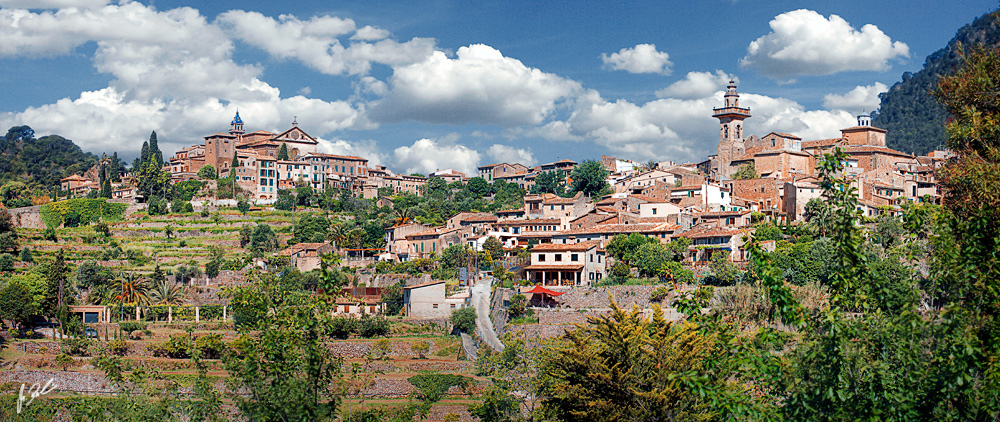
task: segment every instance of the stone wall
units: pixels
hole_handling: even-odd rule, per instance
[[[40,205],[28,207],[16,208],[8,210],[12,217],[15,226],[19,228],[41,229],[45,229],[46,227],[40,216]]]

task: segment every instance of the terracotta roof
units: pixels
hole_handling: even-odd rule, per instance
[[[500,214],[502,213],[504,214],[513,213],[524,213],[524,210],[522,209],[509,209],[507,210],[500,210],[495,213]]]
[[[617,211],[616,209],[612,207],[599,206],[595,208],[600,211],[612,213],[616,213]]]
[[[845,129],[841,129],[841,132],[856,131],[869,130],[873,130],[879,132],[887,133],[887,130],[880,128],[872,126],[856,126],[854,127],[847,128]]]
[[[560,197],[554,194],[546,194],[543,198],[543,203],[546,204],[563,204],[561,205],[573,204],[579,195],[579,192],[578,195],[570,198],[566,198]]]
[[[650,196],[633,194],[628,196],[634,198],[641,200],[651,203],[662,203],[669,202],[669,201],[665,199],[655,198]]]
[[[534,252],[544,252],[567,251],[586,251],[594,247],[599,246],[600,241],[595,240],[589,241],[577,243],[563,244],[540,244],[533,247],[531,251]]]
[[[464,212],[456,215],[456,217],[463,216],[457,221],[471,221],[475,222],[496,221],[497,217],[491,213],[482,213]]]
[[[907,157],[911,157],[910,155],[902,152],[898,151],[885,147],[870,146],[858,145],[848,145],[844,147],[845,152],[849,154],[852,153],[879,152],[894,155]]]
[[[526,270],[576,270],[583,269],[585,266],[585,264],[579,264],[574,265],[568,264],[550,265],[542,264],[535,264],[529,265],[524,268]]]
[[[686,208],[691,206],[702,205],[702,195],[696,195],[691,197],[682,197],[680,201],[676,205],[681,208]]]
[[[210,135],[204,137],[205,139],[217,137],[236,138],[236,136],[226,133],[219,132],[214,134]]]
[[[828,139],[824,139],[811,141],[806,141],[802,142],[801,146],[803,149],[810,148],[819,148],[823,147],[832,146],[840,143],[845,139],[841,138],[832,138]]]
[[[557,218],[555,219],[538,219],[516,220],[511,220],[499,222],[496,224],[499,226],[511,226],[534,225],[561,225],[561,220]]]
[[[691,238],[691,239],[700,238],[719,237],[732,236],[743,233],[745,230],[737,229],[730,229],[714,227],[710,228],[702,228],[694,227],[692,230],[679,234],[680,237]]]
[[[659,223],[643,223],[621,224],[604,224],[596,225],[592,227],[570,230],[559,233],[561,235],[592,234],[608,234],[631,233],[674,232],[681,226],[664,222]]]
[[[740,216],[752,213],[750,212],[752,211],[745,210],[741,211],[728,211],[708,212],[704,212],[697,215],[700,217],[717,217],[736,216]]]
[[[72,175],[67,177],[60,180],[61,181],[88,181],[90,180],[82,176],[75,174]]]
[[[352,160],[365,161],[369,161],[366,159],[361,157],[355,156],[348,156],[331,154],[321,153],[309,153],[305,157],[313,156],[342,159]]]
[[[435,280],[437,281],[432,281],[409,286],[403,287],[404,290],[409,289],[424,287],[438,284],[443,283],[445,283],[445,280]]]
[[[791,134],[785,133],[771,132],[771,133],[785,138],[800,139],[802,139],[799,137]]]
[[[406,238],[414,237],[425,236],[441,235],[461,230],[461,228],[457,228],[445,229],[444,226],[439,226],[439,227],[428,230],[421,232],[413,233],[406,236]]]
[[[690,185],[686,186],[674,187],[670,188],[671,191],[684,191],[688,190],[701,189],[703,185]]]

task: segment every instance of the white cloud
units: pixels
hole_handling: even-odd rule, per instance
[[[688,73],[684,79],[678,81],[663,89],[656,92],[657,97],[669,97],[683,99],[695,99],[710,96],[717,91],[724,90],[730,79],[732,77],[721,70],[716,70],[714,74],[711,72],[701,72],[693,71]]]
[[[232,59],[233,43],[219,28],[209,23],[193,8],[180,8],[160,12],[139,3],[127,3],[93,10],[67,9],[34,13],[23,10],[0,9],[0,38],[10,42],[0,43],[0,55],[36,55],[65,53],[86,42],[96,42],[97,48],[93,58],[95,69],[114,77],[109,87],[81,93],[78,98],[63,98],[55,103],[26,109],[22,112],[0,114],[0,124],[28,124],[40,133],[58,133],[76,141],[85,151],[134,153],[152,130],[157,130],[165,151],[201,142],[203,136],[224,129],[238,106],[250,129],[285,130],[296,115],[307,131],[317,136],[348,127],[371,127],[363,115],[364,106],[342,101],[329,102],[298,96],[283,99],[278,89],[260,80],[261,68],[237,64]]]
[[[297,92],[303,95],[310,95],[312,92],[311,87],[307,86],[306,86],[302,88]]]
[[[444,52],[437,51],[422,62],[396,67],[390,82],[391,92],[385,100],[372,110],[384,120],[420,120],[435,123],[490,123],[508,126],[541,124],[557,106],[557,102],[580,91],[580,83],[524,65],[518,60],[503,56],[498,50],[486,45],[477,44],[459,48],[456,59],[448,58]]]
[[[319,152],[333,154],[359,156],[368,159],[369,166],[378,165],[384,165],[387,161],[382,149],[379,148],[374,140],[355,141],[351,142],[339,139],[327,140],[321,138],[317,138]]]
[[[234,10],[219,15],[217,22],[235,37],[264,50],[274,57],[285,59],[296,59],[318,71],[329,75],[350,74],[366,74],[374,62],[393,66],[410,64],[422,60],[434,51],[435,41],[428,38],[415,38],[404,43],[382,38],[388,35],[386,31],[366,26],[355,32],[357,26],[353,20],[328,16],[314,17],[308,20],[301,20],[291,15],[280,15],[277,20],[257,12]],[[351,33],[355,33],[354,39],[359,41],[345,45],[337,38]],[[380,40],[374,43],[361,41]]]
[[[108,4],[109,0],[0,0],[0,7],[7,8],[34,9],[45,9],[80,8],[87,8],[89,9],[98,8]]]
[[[670,74],[672,64],[667,53],[657,51],[654,44],[639,44],[632,48],[623,48],[619,52],[608,55],[604,53],[601,54],[601,58],[606,67],[616,70],[623,70],[633,73],[656,73],[666,75]]]
[[[842,109],[854,112],[863,111],[871,111],[877,108],[880,104],[879,94],[886,92],[888,88],[886,85],[876,81],[874,85],[862,86],[858,86],[846,94],[842,95],[832,94],[828,94],[824,96],[824,107],[831,109]]]
[[[776,16],[770,23],[771,32],[751,42],[747,49],[747,54],[739,63],[744,67],[756,67],[763,74],[776,79],[786,80],[798,75],[825,75],[847,71],[882,71],[890,69],[889,60],[898,57],[909,57],[908,45],[898,41],[894,42],[875,25],[867,24],[857,30],[837,14],[826,18],[813,10],[801,9]]]
[[[400,168],[407,174],[416,172],[424,174],[428,174],[436,171],[451,168],[469,175],[476,174],[478,164],[480,160],[480,153],[463,145],[456,143],[457,135],[450,135],[440,139],[422,139],[415,141],[412,145],[399,147],[394,150],[395,165]]]
[[[520,163],[529,166],[535,165],[536,161],[530,149],[523,149],[501,144],[494,144],[487,150],[487,154],[494,162]]]
[[[354,40],[373,41],[383,39],[389,37],[390,33],[386,30],[370,26],[366,26],[357,30],[355,34],[350,38]]]

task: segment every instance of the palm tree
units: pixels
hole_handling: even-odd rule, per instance
[[[337,247],[340,247],[342,242],[346,239],[349,229],[342,223],[336,223],[331,225],[331,229],[330,233],[328,237]]]
[[[173,305],[183,303],[185,296],[185,290],[183,286],[177,283],[171,282],[165,280],[154,287],[149,291],[149,299],[151,303],[158,305]]]
[[[138,277],[134,272],[122,271],[117,274],[116,281],[119,285],[119,292],[113,299],[122,304],[148,305],[148,288],[143,278]]]
[[[101,284],[91,288],[87,297],[87,303],[94,305],[102,305],[112,301],[116,293],[113,286],[110,284]]]
[[[396,218],[395,217],[394,223],[397,225],[403,225],[408,223],[412,221],[414,217],[420,214],[420,209],[414,206],[408,207],[396,208],[392,211]]]

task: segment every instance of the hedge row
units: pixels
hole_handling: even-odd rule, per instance
[[[108,203],[106,199],[88,199],[78,198],[44,204],[40,207],[40,217],[47,227],[57,228],[63,224],[68,214],[75,213],[81,225],[87,224],[98,221],[102,218],[106,221],[119,221],[123,219],[127,205],[119,203]]]

